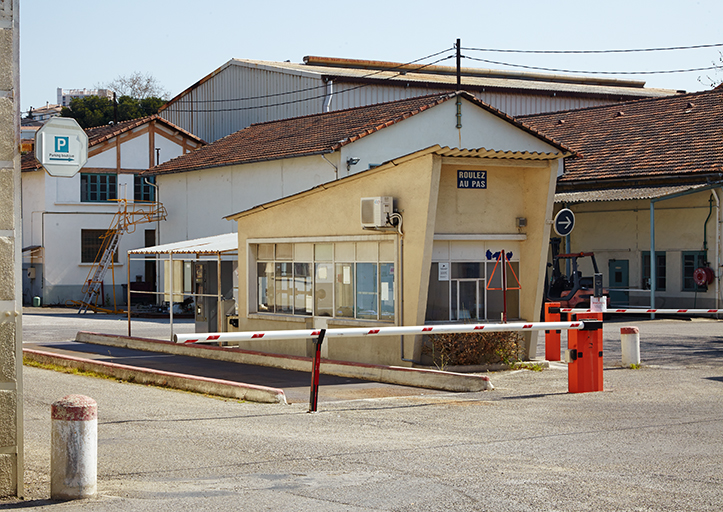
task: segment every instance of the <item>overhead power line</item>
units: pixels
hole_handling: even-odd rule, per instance
[[[462,48],[463,50],[487,52],[508,53],[535,54],[596,54],[619,53],[652,52],[663,51],[686,50],[708,48],[723,47],[723,43],[717,43],[715,44],[710,44],[687,46],[652,48],[630,49],[617,49],[595,50],[530,50],[508,49],[474,48]]]
[[[251,110],[289,105],[318,99],[322,99],[326,97],[326,93],[320,95],[270,104],[250,106],[222,108],[202,109],[174,109],[175,112],[189,112],[198,113],[223,112]],[[411,70],[407,69],[402,68],[425,58],[387,70],[383,70],[360,77],[361,78],[368,78],[381,73],[390,71],[394,69],[404,69],[392,76],[381,79],[385,81],[390,80],[403,75],[409,72],[415,72],[443,61],[454,57],[454,55],[450,55],[424,65],[422,65]],[[326,87],[320,86],[266,96],[256,97],[259,98],[294,94],[301,92]],[[346,93],[369,86],[371,84],[363,84],[340,91],[340,93]],[[234,99],[221,100],[224,101],[244,101],[252,98],[238,98]],[[186,103],[194,103],[189,100],[185,101],[181,100]],[[439,52],[432,55],[438,55],[445,52]],[[448,49],[447,52],[453,49]]]
[[[670,70],[644,71],[596,71],[574,70],[533,66],[496,61],[487,59],[483,59],[466,56],[462,57],[476,61],[492,64],[532,70],[578,74],[614,75],[641,75],[666,74],[692,72],[703,71],[716,69],[720,66],[712,66],[697,68]]]
[[[284,96],[321,89],[325,89],[327,85],[320,85],[291,91],[248,97],[225,99],[191,100],[181,99],[177,103],[221,103],[228,102],[247,101]],[[365,79],[386,72],[393,72],[397,70],[407,71],[406,67],[419,62],[454,50],[454,48],[448,48],[443,50],[388,69],[380,70],[359,77]],[[415,69],[411,70],[411,72],[417,71],[446,59],[440,59],[431,64],[427,64]]]

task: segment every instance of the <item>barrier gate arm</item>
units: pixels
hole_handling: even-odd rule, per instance
[[[502,324],[452,324],[429,326],[403,326],[368,328],[351,328],[325,329],[325,339],[349,337],[416,335],[476,332],[482,332],[537,331],[554,329],[584,329],[584,321],[553,322],[541,322],[529,323],[521,322]],[[230,344],[243,341],[266,340],[316,339],[321,335],[322,329],[306,329],[302,330],[255,331],[223,333],[208,333],[174,334],[173,339],[174,343],[191,344]]]
[[[371,328],[315,329],[276,331],[219,333],[174,334],[173,339],[174,343],[193,344],[223,344],[238,343],[242,341],[312,339],[315,347],[312,364],[309,413],[317,413],[319,380],[322,342],[327,339],[349,337],[384,336],[477,332],[519,332],[563,329],[572,330],[600,330],[602,322],[594,320],[568,322],[553,322],[490,324],[453,324],[434,326],[402,326]]]

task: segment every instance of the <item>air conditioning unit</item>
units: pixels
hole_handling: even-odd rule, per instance
[[[389,196],[377,197],[361,198],[360,206],[361,214],[361,223],[363,228],[375,228],[387,226],[387,217],[393,213],[393,197]]]

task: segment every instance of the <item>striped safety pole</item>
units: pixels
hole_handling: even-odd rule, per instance
[[[623,309],[607,309],[602,313],[617,313],[640,314],[648,314],[652,313],[657,314],[710,314],[723,313],[723,309],[656,309],[634,308],[625,308]],[[564,313],[582,313],[597,312],[590,309],[578,308],[561,308],[560,311]]]
[[[549,329],[579,329],[583,328],[582,322],[578,321],[569,322],[519,322],[503,324],[455,324],[411,326],[344,328],[325,330],[325,339],[338,338],[382,336],[418,335],[479,332],[543,331]],[[302,339],[314,339],[320,337],[321,329],[296,330],[244,331],[239,332],[174,334],[173,338],[176,343],[189,344],[207,344],[236,345],[240,342],[257,340],[272,341]]]

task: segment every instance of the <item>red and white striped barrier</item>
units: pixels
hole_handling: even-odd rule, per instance
[[[653,309],[635,308],[619,309],[609,308],[604,311],[604,313],[628,313],[647,314],[651,313],[668,314],[708,314],[723,313],[723,309]],[[560,313],[579,313],[600,312],[589,309],[575,308],[560,308]]]
[[[396,326],[392,327],[327,329],[325,333],[325,339],[348,337],[385,336],[479,332],[538,331],[545,330],[580,329],[584,328],[584,321],[572,322],[545,322],[527,323],[521,322],[501,324],[452,324],[427,326]],[[286,330],[255,332],[203,333],[185,334],[174,334],[174,342],[187,344],[196,343],[229,343],[253,340],[273,340],[312,339],[320,337],[321,329],[306,329],[302,330]]]

